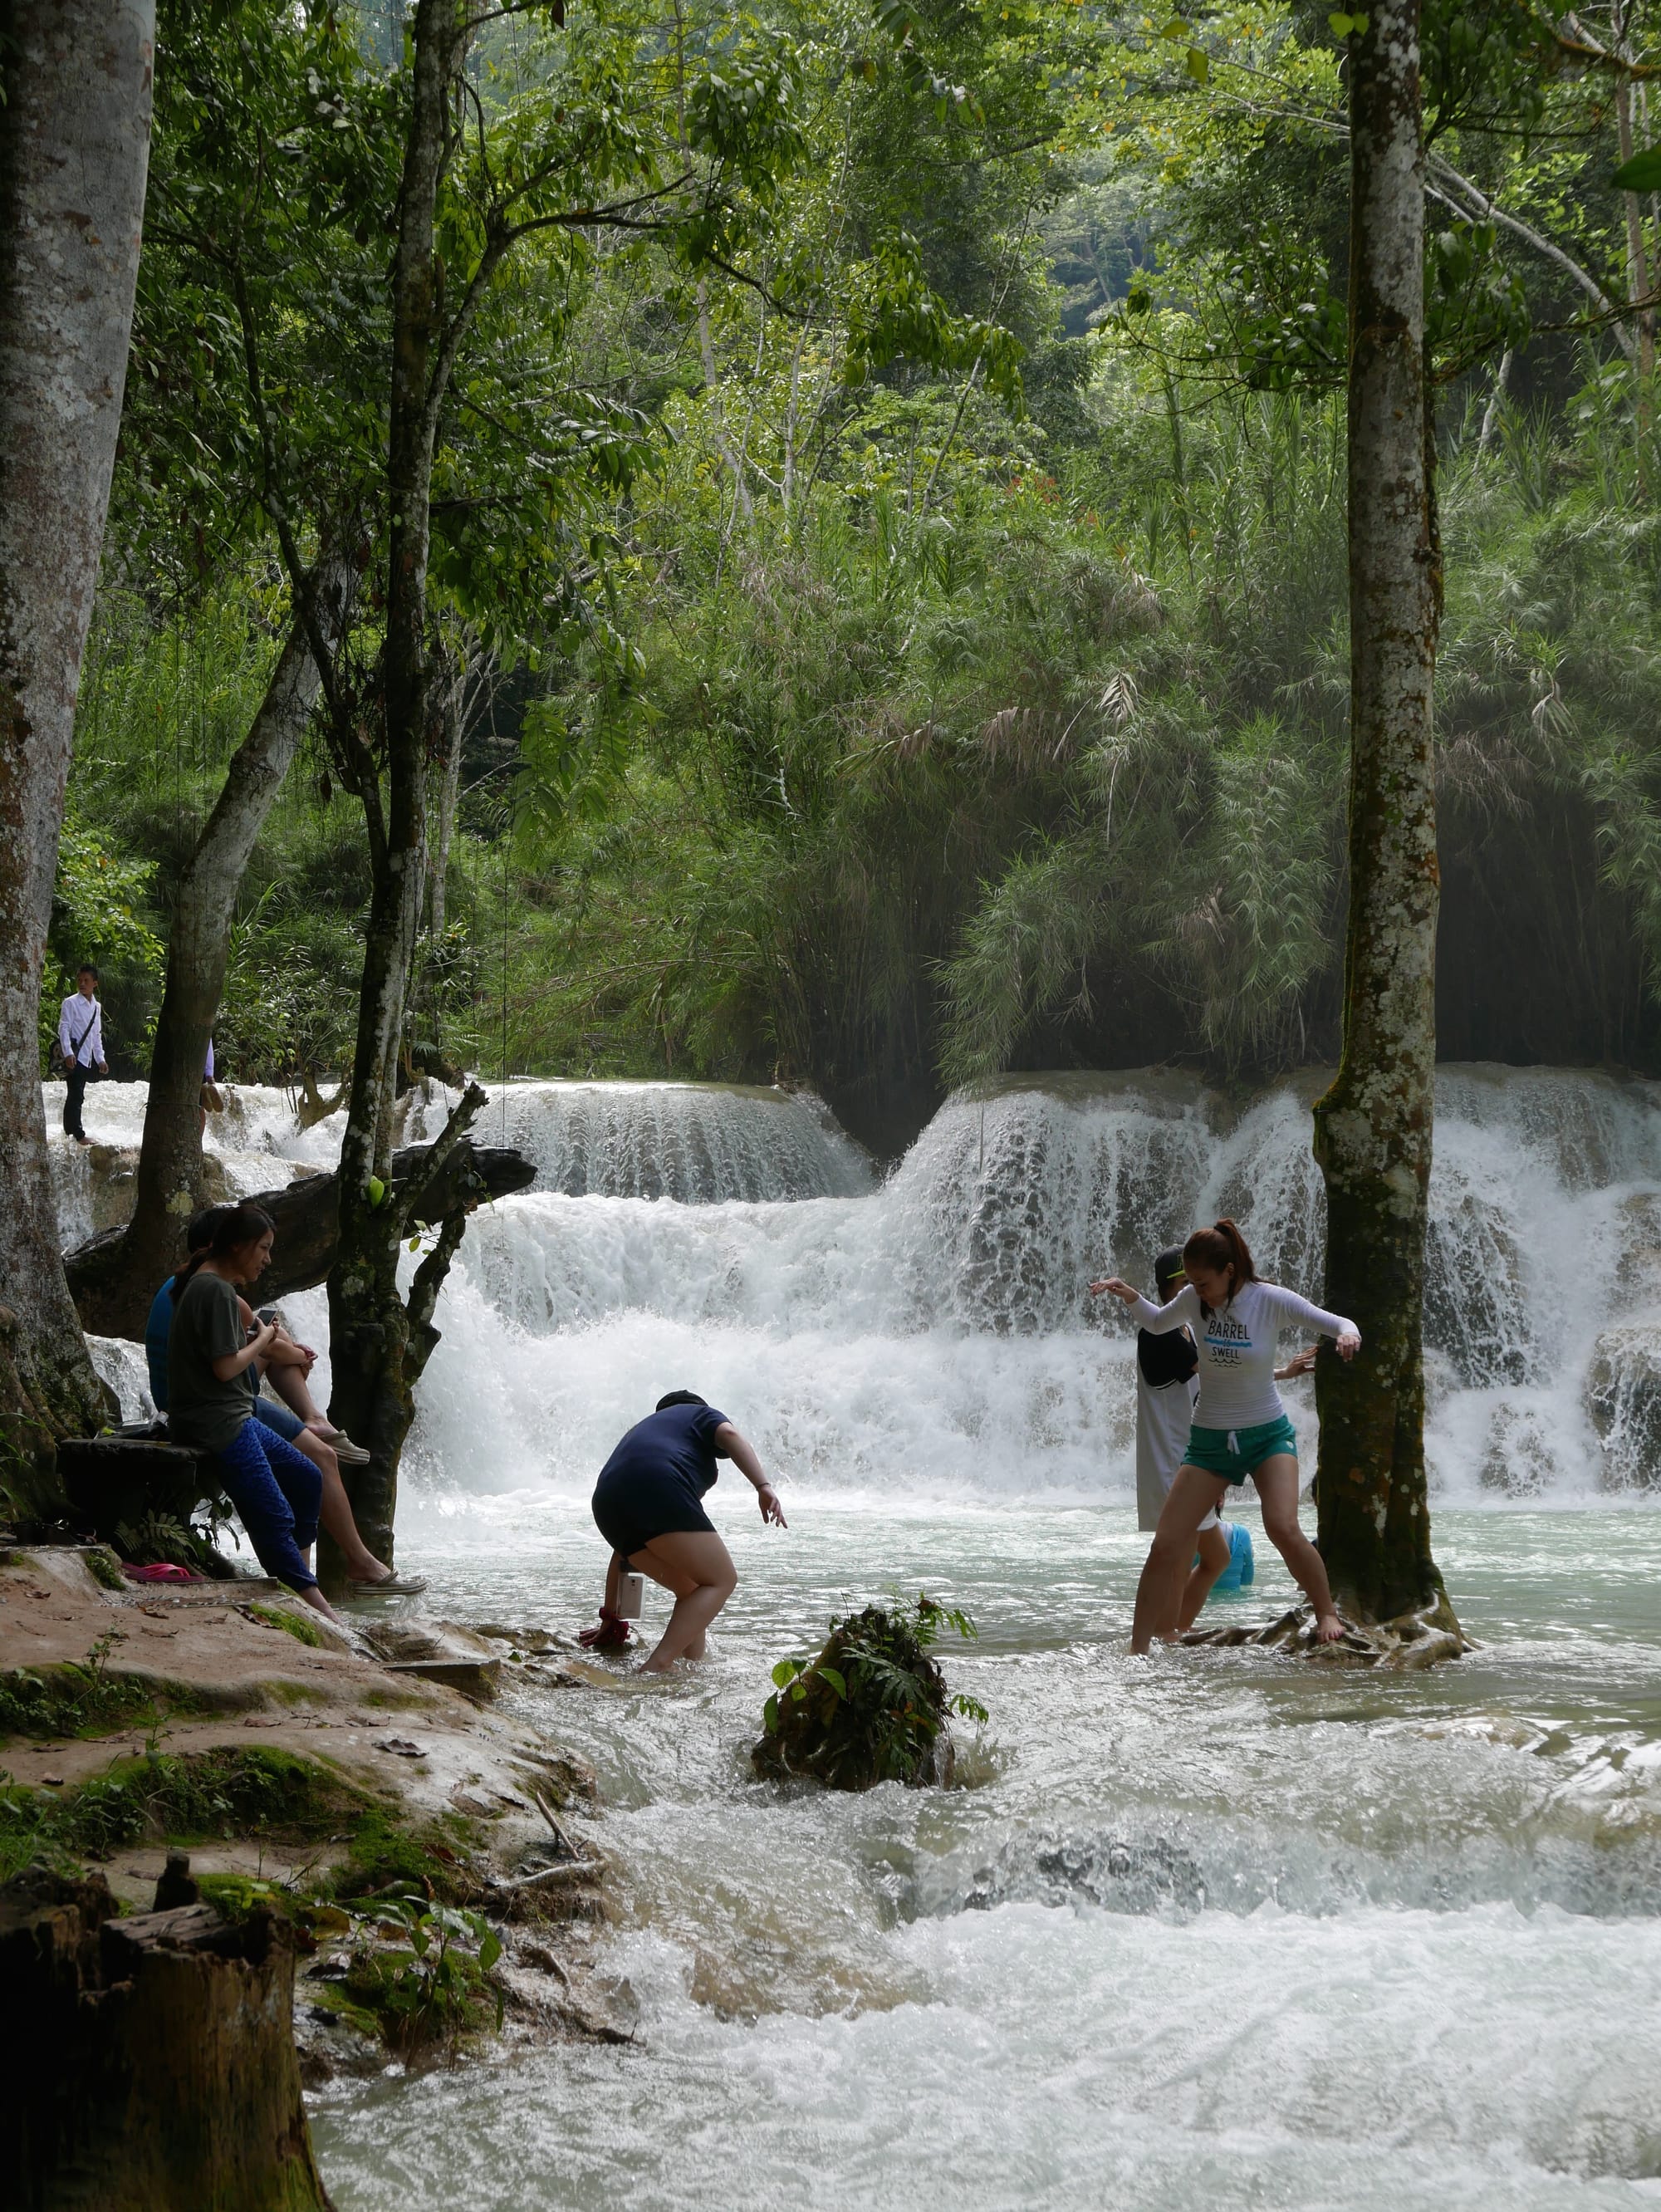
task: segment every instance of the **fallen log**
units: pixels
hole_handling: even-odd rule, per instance
[[[248,1296],[258,1305],[323,1282],[333,1261],[338,1231],[337,1175],[332,1172],[309,1176],[250,1198],[272,1218],[276,1230],[272,1265]],[[102,1231],[65,1255],[66,1274],[83,1328],[96,1334],[140,1340],[157,1285],[133,1283],[124,1256],[124,1228]],[[459,1204],[469,1206],[526,1189],[535,1181],[536,1164],[512,1148],[476,1146],[463,1140],[431,1191],[423,1212],[435,1222]],[[394,1189],[425,1168],[430,1146],[403,1147],[393,1158]]]
[[[268,1909],[232,1925],[208,1904],[189,1903],[123,1919],[101,1875],[74,1881],[34,1868],[0,1892],[0,1984],[7,1991],[0,2075],[0,2201],[23,2212],[174,2212],[185,2206],[245,2212],[327,2212],[330,2202],[312,2156],[293,2033],[294,1936]],[[165,1875],[162,1895],[181,1893]]]

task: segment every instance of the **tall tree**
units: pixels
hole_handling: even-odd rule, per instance
[[[105,1393],[91,1369],[59,1255],[39,1077],[38,1007],[79,677],[98,569],[121,411],[143,211],[152,100],[154,0],[9,0],[0,11],[0,1300],[15,1315],[5,1411],[38,1431],[59,1436],[105,1419]]]
[[[1351,761],[1343,1046],[1337,1079],[1315,1108],[1316,1142],[1328,1203],[1327,1304],[1356,1320],[1364,1348],[1348,1367],[1328,1350],[1317,1368],[1321,1436],[1317,1489],[1319,1544],[1340,1608],[1368,1622],[1428,1613],[1454,1625],[1430,1546],[1423,1441],[1422,1310],[1435,1060],[1434,961],[1439,887],[1434,776],[1432,696],[1441,583],[1434,476],[1434,428],[1425,376],[1425,156],[1421,103],[1419,0],[1376,0],[1350,41],[1350,211],[1348,515],[1351,641]]]
[[[201,1091],[206,1053],[223,993],[236,903],[247,864],[310,720],[321,679],[307,629],[314,622],[332,652],[350,626],[361,565],[351,549],[330,549],[309,575],[310,615],[295,617],[247,736],[230,761],[223,787],[194,846],[175,896],[146,1105],[133,1216],[120,1242],[100,1253],[94,1279],[83,1272],[76,1287],[79,1309],[88,1325],[105,1334],[139,1336],[156,1285],[183,1258],[185,1226],[202,1201]]]
[[[470,1085],[435,1146],[428,1172],[394,1188],[390,1170],[398,1058],[426,887],[429,771],[442,769],[446,745],[433,676],[433,562],[435,457],[454,458],[458,418],[478,411],[457,402],[457,376],[518,252],[534,239],[562,240],[567,277],[605,234],[658,236],[693,268],[730,262],[801,149],[788,49],[763,36],[752,50],[730,43],[720,11],[704,11],[697,68],[688,80],[682,13],[672,41],[647,10],[567,10],[561,0],[546,0],[544,15],[562,39],[550,73],[535,73],[493,144],[488,111],[467,75],[469,51],[485,15],[474,0],[419,0],[409,23],[413,58],[390,292],[390,395],[385,481],[387,534],[385,627],[373,684],[355,701],[347,684],[331,694],[330,737],[345,780],[364,805],[373,885],[339,1198],[340,1238],[329,1285],[334,1419],[367,1445],[372,1460],[350,1477],[355,1514],[367,1544],[391,1559],[398,1461],[413,1414],[413,1391],[436,1340],[430,1317],[465,1224],[459,1206],[445,1213],[406,1299],[397,1286],[399,1257],[484,1094]],[[462,605],[496,560],[509,498],[453,500],[446,562],[451,595]],[[603,474],[626,448],[601,401],[585,392],[568,400],[591,417],[579,425],[585,466]],[[576,467],[544,452],[535,471],[514,468],[549,504],[581,511]],[[494,620],[517,588],[498,583]],[[527,527],[538,566],[555,562]]]
[[[413,27],[414,78],[393,267],[386,621],[382,665],[385,799],[379,767],[360,739],[337,729],[368,825],[373,881],[350,1103],[340,1166],[340,1248],[329,1279],[333,1419],[367,1443],[373,1460],[355,1484],[354,1509],[366,1540],[391,1558],[397,1462],[413,1412],[412,1391],[430,1347],[430,1314],[463,1227],[461,1214],[446,1220],[408,1304],[397,1289],[397,1257],[412,1206],[391,1203],[389,1184],[397,1062],[423,898],[430,680],[427,608],[433,459],[448,366],[434,359],[446,334],[435,229],[439,189],[453,143],[453,108],[472,24],[470,0],[418,0]],[[471,1120],[483,1095],[470,1085],[445,1133],[452,1142]]]

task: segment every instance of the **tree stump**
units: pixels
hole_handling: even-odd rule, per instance
[[[19,2212],[329,2212],[330,2203],[312,2158],[293,2033],[294,1935],[288,1925],[267,1911],[233,1925],[206,1904],[190,1904],[120,1920],[104,1879],[69,1880],[35,1867],[0,1891],[0,1984],[7,1992],[0,2072],[0,2201]]]
[[[64,1439],[58,1448],[58,1473],[64,1492],[78,1516],[101,1540],[110,1540],[119,1524],[136,1525],[148,1511],[164,1514],[186,1525],[202,1500],[218,1498],[223,1486],[211,1455],[155,1437],[101,1437]]]

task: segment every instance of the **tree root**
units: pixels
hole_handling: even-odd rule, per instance
[[[1313,1614],[1306,1606],[1295,1607],[1276,1620],[1258,1629],[1236,1626],[1190,1630],[1179,1639],[1185,1646],[1257,1647],[1306,1658],[1328,1666],[1378,1668],[1385,1671],[1419,1671],[1480,1648],[1459,1627],[1444,1596],[1425,1608],[1400,1614],[1387,1621],[1357,1626],[1346,1620],[1343,1638],[1325,1644],[1315,1642]]]

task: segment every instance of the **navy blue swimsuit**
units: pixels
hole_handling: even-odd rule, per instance
[[[592,1497],[592,1510],[597,1527],[612,1550],[628,1559],[658,1535],[672,1533],[716,1533],[703,1507],[702,1498],[718,1479],[718,1459],[730,1456],[715,1445],[715,1432],[728,1419],[714,1407],[682,1403],[648,1416],[625,1434],[603,1467]]]

